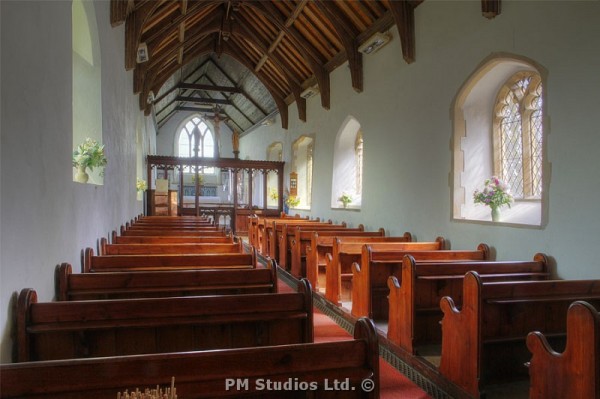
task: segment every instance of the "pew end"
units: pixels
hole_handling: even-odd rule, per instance
[[[529,363],[530,385],[530,399],[539,399],[585,398],[600,399],[600,315],[594,306],[584,301],[575,301],[569,307],[567,317],[567,341],[565,350],[561,353],[555,351],[547,340],[545,335],[538,331],[530,332],[527,337],[526,344],[533,357]]]

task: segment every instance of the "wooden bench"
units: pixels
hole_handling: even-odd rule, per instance
[[[310,244],[306,249],[306,268],[307,276],[314,290],[318,291],[320,283],[319,278],[321,271],[325,272],[326,262],[326,255],[333,253],[333,244],[336,237],[343,237],[346,242],[354,241],[359,243],[376,242],[412,242],[412,235],[406,231],[403,236],[397,237],[387,237],[370,233],[362,235],[346,234],[341,234],[333,236],[326,234],[321,234],[313,231]],[[325,286],[325,284],[320,285]]]
[[[342,300],[350,300],[352,291],[352,264],[360,261],[361,256],[364,245],[370,245],[372,250],[378,251],[377,260],[383,261],[389,252],[385,251],[397,251],[407,253],[406,251],[438,251],[442,249],[445,244],[443,239],[439,238],[434,242],[408,242],[404,241],[392,242],[379,242],[375,239],[367,241],[356,240],[352,237],[336,237],[333,242],[332,253],[326,255],[326,286],[325,297],[334,304],[340,305]]]
[[[532,355],[529,365],[530,383],[530,399],[550,399],[579,398],[600,399],[600,314],[596,308],[584,301],[577,301],[570,305],[567,315],[567,328],[566,349],[561,353],[555,352],[541,332],[530,332],[527,338],[527,346]]]
[[[268,238],[265,233],[266,233],[266,228],[267,220],[309,220],[309,217],[289,216],[291,215],[282,214],[282,216],[278,218],[268,217],[256,217],[255,221],[251,219],[249,228],[254,230],[248,233],[252,238],[251,245],[256,246],[260,254],[267,254],[267,250],[268,246],[267,244]]]
[[[287,270],[291,270],[292,243],[296,235],[296,231],[317,231],[321,232],[328,231],[343,231],[360,232],[364,231],[364,227],[361,223],[357,228],[348,228],[345,222],[338,224],[330,224],[326,223],[317,225],[278,223],[276,227],[277,240],[278,244],[276,251],[278,255],[277,261],[279,266]]]
[[[211,254],[189,255],[114,255],[94,256],[93,248],[87,248],[84,253],[84,258],[82,268],[82,273],[110,271],[112,272],[121,271],[141,271],[191,269],[207,269],[218,268],[241,269],[255,268],[258,266],[256,251],[254,248],[250,254],[237,253],[233,254]]]
[[[136,230],[126,229],[122,226],[120,233],[121,236],[190,236],[194,237],[211,236],[225,236],[227,235],[225,231],[221,229],[219,230],[206,230],[202,231],[194,230],[173,230],[159,229],[159,228],[152,230]]]
[[[441,330],[439,322],[443,316],[439,305],[442,297],[451,296],[458,307],[462,305],[463,282],[465,273],[469,271],[476,271],[486,281],[544,280],[549,278],[548,263],[547,257],[542,253],[535,254],[532,261],[441,261],[419,260],[419,253],[414,253],[403,257],[400,279],[395,276],[388,277],[386,290],[379,295],[386,306],[376,307],[369,311],[370,317],[377,319],[389,319],[387,335],[388,339],[411,354],[418,354],[417,345],[441,344]],[[370,287],[372,292],[381,288],[381,281],[376,281],[385,277],[385,273],[374,272],[371,266],[371,276]],[[353,290],[352,314],[356,316],[355,307],[361,301]],[[356,273],[353,280],[353,289],[358,285]],[[385,300],[389,292],[389,301]],[[363,266],[365,257],[363,253]]]
[[[59,301],[71,300],[140,298],[178,296],[221,295],[226,295],[260,293],[277,293],[277,268],[271,260],[266,268],[230,270],[187,270],[148,272],[140,271],[128,272],[82,273],[73,274],[71,265],[65,262],[56,268],[56,296]]]
[[[199,254],[222,253],[244,253],[244,249],[242,241],[235,243],[192,243],[144,244],[109,244],[105,237],[100,239],[99,252],[100,255],[118,255],[161,254]]]
[[[461,310],[456,307],[452,298],[444,297],[441,301],[441,308],[444,315],[442,321],[442,351],[439,371],[443,376],[473,397],[478,398],[483,395],[488,385],[529,379],[527,369],[523,364],[531,358],[525,343],[527,334],[532,331],[543,331],[547,338],[557,339],[552,344],[564,344],[567,310],[572,302],[578,300],[588,301],[595,306],[600,306],[600,280],[588,280],[568,281],[562,280],[503,282],[484,282],[476,272],[468,272],[464,278],[463,303]]]
[[[196,243],[232,243],[240,240],[231,235],[232,234],[215,236],[118,236],[116,231],[113,231],[111,235],[111,243],[116,244],[178,244],[187,243],[191,244]]]
[[[178,397],[189,399],[222,397],[305,398],[323,398],[342,397],[350,399],[361,398],[379,399],[379,353],[377,335],[372,322],[367,319],[360,319],[355,325],[354,339],[334,342],[302,344],[208,351],[52,361],[42,361],[0,365],[3,398],[50,399],[103,399],[116,397],[116,393],[137,388],[170,386],[173,376]],[[276,391],[261,390],[265,381],[286,382],[291,380],[309,384],[316,389],[308,392]],[[348,381],[350,390],[342,392],[330,391],[333,381]],[[374,391],[366,392],[361,389],[361,384],[366,378],[374,382]],[[248,385],[237,385],[235,378],[241,383],[248,380]]]
[[[331,219],[326,222],[312,221],[305,221],[301,220],[299,221],[272,221],[267,224],[265,233],[268,237],[268,250],[267,255],[276,260],[280,261],[280,251],[279,244],[281,241],[282,235],[282,231],[284,227],[288,228],[292,226],[318,227],[322,226],[336,228],[346,228],[346,224],[333,224]]]
[[[110,300],[90,300],[37,303],[37,293],[31,289],[23,289],[19,295],[16,315],[17,321],[17,361],[51,360],[72,358],[118,356],[123,355],[255,346],[278,345],[309,342],[313,342],[313,319],[312,294],[307,279],[299,282],[298,292],[290,293],[178,297]]]
[[[308,277],[307,262],[307,258],[308,248],[310,248],[313,235],[314,232],[318,233],[318,237],[322,239],[325,237],[334,237],[338,236],[343,237],[351,236],[372,237],[385,237],[385,231],[382,227],[377,231],[364,231],[364,227],[361,223],[357,229],[331,230],[320,229],[316,230],[302,227],[296,227],[293,237],[290,242],[291,259],[290,260],[290,270],[291,274],[297,277]],[[323,261],[324,263],[324,254]]]
[[[352,264],[352,315],[368,317],[379,320],[387,320],[389,311],[388,306],[388,279],[391,275],[401,280],[403,265],[403,259],[408,254],[412,254],[416,260],[433,262],[435,259],[441,262],[460,261],[488,261],[490,252],[487,244],[481,244],[474,250],[444,250],[445,240],[439,236],[435,242],[425,243],[418,243],[410,248],[403,244],[399,246],[380,246],[376,247],[364,245],[358,262]],[[435,306],[439,308],[439,301],[441,297],[435,302]]]

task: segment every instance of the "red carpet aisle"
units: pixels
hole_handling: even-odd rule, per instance
[[[426,392],[421,389],[380,357],[380,394],[381,399],[418,399],[431,398]],[[350,339],[351,335],[318,309],[314,307],[314,337],[315,342],[337,341],[341,340]],[[292,292],[292,288],[286,284],[279,280],[279,292]]]

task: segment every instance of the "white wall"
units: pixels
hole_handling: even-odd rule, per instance
[[[262,159],[268,145],[275,141],[283,141],[287,184],[292,142],[302,134],[315,134],[312,215],[353,224],[364,223],[367,229],[386,228],[389,234],[398,235],[408,230],[419,240],[431,240],[440,235],[447,237],[454,249],[474,249],[479,242],[486,242],[495,249],[498,259],[531,259],[536,252],[544,252],[555,260],[561,278],[600,278],[600,265],[595,250],[600,234],[600,214],[596,211],[600,190],[598,155],[600,140],[598,113],[600,105],[600,2],[503,2],[502,14],[491,21],[481,17],[480,2],[426,2],[416,8],[416,62],[409,65],[403,61],[396,27],[392,29],[393,41],[374,55],[364,57],[364,93],[356,94],[351,87],[349,69],[344,65],[331,74],[331,111],[322,110],[318,96],[308,100],[307,123],[298,121],[295,104],[290,107],[289,131],[280,129],[280,123],[254,131],[240,139],[243,157]],[[495,52],[506,52],[531,58],[548,70],[548,112],[550,120],[548,135],[548,156],[552,170],[549,191],[549,222],[545,228],[521,228],[452,220],[451,186],[450,182],[452,137],[451,104],[462,84],[486,57]],[[360,122],[364,140],[364,185],[361,211],[330,209],[332,158],[335,135],[349,114]]]
[[[142,203],[136,200],[136,121],[140,113],[137,98],[132,94],[133,76],[124,70],[124,24],[114,29],[110,24],[110,1],[95,2],[102,57],[102,119],[103,141],[108,160],[103,186],[76,183],[72,181],[71,155],[72,151],[72,83],[71,1],[11,1],[1,3],[1,114],[1,179],[0,270],[1,286],[0,301],[1,362],[11,361],[12,307],[18,292],[27,286],[36,289],[39,301],[51,301],[54,295],[54,268],[60,263],[69,261],[79,273],[81,252],[86,247],[96,247],[97,240],[142,212]],[[144,142],[150,147],[155,146],[153,124],[145,117]]]

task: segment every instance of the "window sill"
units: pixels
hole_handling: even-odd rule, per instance
[[[361,207],[357,206],[351,207],[353,206],[349,206],[345,208],[336,206],[337,207],[331,207],[332,210],[337,211],[350,211],[359,212],[361,211]]]
[[[492,221],[491,216],[491,208],[484,206],[473,206],[467,211],[463,217],[454,217],[454,221],[476,222],[486,224],[521,227],[542,228],[542,209],[540,201],[519,201],[510,208],[506,207],[501,207],[501,219],[497,222]]]

